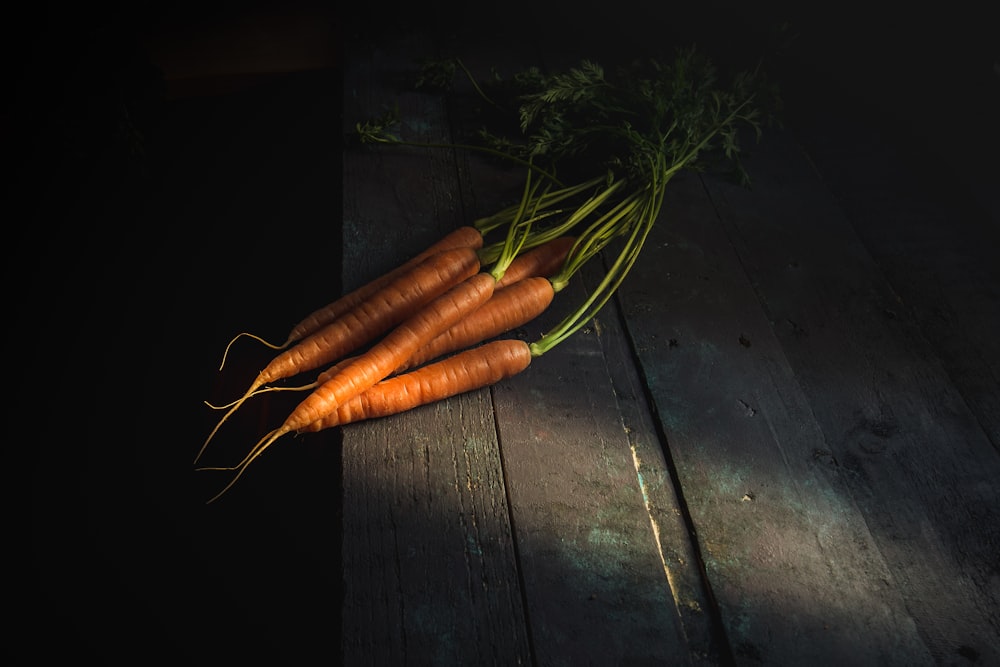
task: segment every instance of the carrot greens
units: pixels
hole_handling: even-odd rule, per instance
[[[282,351],[258,375],[242,397],[218,409],[227,409],[196,455],[196,462],[223,422],[252,395],[281,388],[275,382],[334,363],[314,382],[299,388],[313,390],[279,426],[263,437],[237,466],[203,468],[237,471],[227,490],[253,460],[281,436],[388,415],[491,384],[519,372],[578,331],[599,312],[627,278],[660,214],[671,180],[681,173],[728,165],[743,184],[750,182],[740,160],[743,132],[759,138],[777,99],[759,69],[737,74],[724,86],[713,64],[693,48],[678,50],[671,61],[644,59],[610,71],[590,60],[553,74],[531,67],[505,80],[495,73],[480,83],[460,60],[425,61],[420,85],[445,85],[460,72],[493,113],[510,115],[507,132],[481,128],[476,142],[415,142],[401,137],[398,109],[355,125],[359,140],[368,144],[473,150],[504,160],[526,172],[519,201],[446,236],[392,271],[306,317],[277,349]],[[531,344],[512,339],[485,342],[539,316],[582,268],[597,257],[606,265],[600,279],[568,315]]]
[[[578,237],[562,268],[552,279],[554,289],[559,292],[580,268],[620,239],[617,255],[611,257],[603,279],[572,314],[530,346],[534,355],[541,355],[578,330],[601,309],[627,276],[659,214],[669,182],[682,171],[701,171],[718,164],[727,164],[745,186],[750,180],[741,163],[741,133],[749,131],[758,139],[777,106],[778,98],[759,68],[735,74],[725,87],[713,62],[692,47],[678,50],[669,62],[648,58],[611,71],[588,59],[564,71],[548,73],[532,66],[505,80],[493,72],[490,80],[478,83],[460,59],[424,60],[418,85],[450,88],[451,78],[460,72],[471,81],[474,91],[495,110],[516,110],[518,132],[502,134],[482,127],[478,132],[480,144],[452,144],[506,158],[528,168],[526,183],[540,177],[550,180],[546,188],[517,204],[474,223],[484,234],[496,228],[535,224],[524,241],[525,247],[572,231]],[[364,140],[413,145],[389,131],[389,116],[379,122],[358,125]],[[568,184],[556,178],[557,168],[568,165],[572,172],[586,175]]]

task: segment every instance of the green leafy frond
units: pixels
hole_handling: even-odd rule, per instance
[[[459,59],[424,63],[421,85],[440,85],[462,72],[483,99],[496,98],[495,109],[512,112],[509,133],[483,128],[477,135],[486,152],[529,167],[528,185],[520,206],[483,219],[476,225],[485,231],[509,226],[506,242],[508,260],[522,246],[570,229],[582,229],[562,269],[552,280],[560,290],[580,267],[596,255],[609,252],[614,244],[621,246],[602,281],[566,319],[531,346],[534,354],[541,354],[576,331],[603,306],[627,274],[659,213],[667,184],[681,170],[700,172],[723,163],[740,183],[749,187],[750,177],[742,162],[741,140],[748,132],[759,140],[763,125],[771,123],[780,107],[780,96],[758,67],[732,75],[725,83],[711,60],[692,46],[677,50],[671,59],[641,59],[609,71],[589,59],[560,72],[548,73],[531,66],[504,80],[493,70],[489,80],[477,83]],[[357,128],[370,141],[398,141],[398,117],[389,113]],[[584,192],[557,182],[554,174],[567,172],[566,165],[583,172],[586,190],[594,192],[575,205],[571,200]],[[601,186],[585,177],[594,169],[608,176]]]
[[[425,58],[418,61],[420,68],[414,84],[416,88],[429,88],[447,91],[451,89],[458,66],[458,60],[452,57],[447,58]]]

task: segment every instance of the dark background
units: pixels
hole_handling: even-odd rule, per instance
[[[243,329],[278,342],[296,320],[340,292],[341,45],[345,36],[390,40],[417,28],[454,41],[509,37],[513,45],[548,38],[583,56],[696,42],[725,62],[740,63],[765,51],[784,92],[789,124],[817,116],[851,118],[876,127],[933,178],[947,179],[997,220],[999,53],[983,8],[880,8],[872,3],[635,3],[427,3],[350,7],[315,2],[89,5],[85,8],[45,4],[15,11],[5,25],[4,152],[10,163],[5,272],[7,352],[20,363],[10,379],[9,475],[30,478],[27,500],[15,491],[9,513],[29,516],[29,530],[11,545],[28,563],[11,577],[27,594],[15,613],[33,631],[7,648],[39,659],[63,653],[116,665],[158,658],[190,664],[219,664],[250,658],[293,664],[334,661],[339,643],[339,463],[336,432],[288,441],[274,449],[220,502],[204,505],[229,477],[192,470],[191,460],[218,416],[200,401],[227,401],[239,394],[269,354],[247,338],[237,344],[224,373],[216,371],[225,343]],[[207,464],[233,464],[293,400],[277,396],[227,425],[205,456]]]

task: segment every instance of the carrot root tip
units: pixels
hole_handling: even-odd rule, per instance
[[[249,337],[274,350],[283,350],[288,344],[288,342],[280,345],[273,344],[254,334],[247,332],[241,332],[232,338],[226,347],[219,367],[219,371],[223,370],[230,349],[237,340],[242,337]]]
[[[258,379],[253,383],[244,396],[229,405],[231,406],[228,412],[223,416],[212,430],[197,453],[193,463],[196,464],[203,454],[209,443],[227,419],[247,400],[256,394],[262,382]]]
[[[296,387],[267,387],[258,389],[250,393],[244,398],[235,400],[223,405],[217,405],[213,404],[208,401],[202,401],[205,405],[214,410],[220,410],[230,408],[234,406],[239,402],[264,393],[286,391],[303,391],[312,388],[314,385],[307,385]]]
[[[289,432],[286,428],[281,427],[264,436],[251,450],[243,460],[235,466],[231,467],[212,467],[200,468],[203,470],[236,470],[236,473],[227,485],[220,491],[205,503],[210,504],[215,501],[228,491],[240,478],[252,462],[266,450],[270,445],[281,437]]]

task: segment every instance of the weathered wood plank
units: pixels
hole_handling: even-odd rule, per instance
[[[593,324],[602,346],[616,401],[630,446],[640,488],[657,544],[693,663],[717,664],[731,662],[731,653],[718,619],[716,606],[703,574],[701,557],[691,533],[692,528],[664,451],[664,440],[657,421],[651,412],[645,384],[637,366],[629,334],[623,328],[619,301],[613,298],[594,319]],[[602,269],[598,265],[583,270],[582,281],[589,287],[597,284]]]
[[[1000,542],[1000,457],[911,314],[887,282],[839,208],[788,135],[778,134],[756,152],[749,164],[757,183],[752,193],[709,180],[712,198],[781,342],[785,356],[821,430],[823,448],[830,453],[830,478],[838,476],[862,511],[879,551],[891,570],[891,586],[903,599],[934,659],[946,664],[975,658],[986,664],[1000,662],[1000,591],[997,584],[997,546]]]
[[[712,627],[696,559],[662,455],[662,448],[637,382],[634,361],[621,346],[624,337],[619,320],[610,312],[598,322],[537,361],[528,373],[495,389],[497,417],[535,657],[540,664],[717,663],[721,645]],[[479,216],[516,202],[523,188],[523,169],[506,167],[472,154],[464,164],[470,177],[463,180],[466,201],[475,202],[472,212]],[[530,47],[512,54],[506,44],[481,44],[459,53],[474,76],[487,76],[495,66],[503,77],[540,61]],[[543,317],[517,333],[533,341],[583,300],[586,287],[595,285],[600,269],[595,260]],[[481,127],[482,104],[460,77],[454,90],[468,102],[454,105],[454,125],[469,136]],[[538,485],[539,475],[550,481]]]
[[[345,500],[356,503],[345,511],[345,575],[344,631],[348,661],[604,663],[644,661],[893,664],[925,664],[997,657],[996,540],[996,453],[982,427],[989,403],[981,403],[978,423],[929,347],[832,199],[786,136],[778,135],[750,161],[756,185],[750,193],[711,179],[686,178],[673,183],[665,217],[619,298],[668,448],[664,458],[656,427],[640,404],[641,389],[625,363],[631,352],[611,310],[516,378],[479,392],[386,420],[344,429]],[[509,175],[461,152],[353,155],[345,168],[345,239],[348,247],[371,249],[345,269],[345,288],[373,276],[454,227],[490,210],[512,193]],[[347,90],[360,111],[403,100],[408,135],[447,141],[450,120],[440,97],[408,93],[388,80],[372,85],[399,55],[373,51]],[[549,315],[517,334],[532,340],[573,301],[575,284]],[[710,616],[720,615],[729,645],[720,649]],[[700,553],[711,589],[704,590],[695,564]],[[682,516],[686,508],[697,533],[695,549]],[[683,483],[680,500],[669,483]]]
[[[346,664],[524,664],[530,657],[489,393],[484,390],[392,418],[343,428],[344,550],[343,656]],[[462,223],[462,211],[451,153],[385,149],[344,153],[344,283],[347,290],[392,266]],[[433,96],[409,93],[396,77],[413,74],[406,52],[352,49],[345,84],[345,129],[352,127],[356,118],[380,112],[384,105],[398,102],[408,123],[407,136],[439,141],[448,137],[442,100]]]
[[[829,477],[825,441],[734,251],[731,247],[698,178],[686,175],[672,182],[662,215],[631,275],[619,293],[640,360],[698,536],[710,580],[737,663],[778,664],[928,664],[932,662],[899,595],[889,584],[893,574],[881,559],[860,512],[837,479]]]
[[[344,289],[348,291],[398,265],[464,222],[452,151],[401,147],[362,147],[344,152],[344,214],[343,227],[344,252],[351,265],[344,268]],[[389,51],[381,44],[364,42],[350,47],[345,77],[343,131],[349,136],[358,121],[376,117],[398,104],[406,137],[414,141],[442,142],[450,140],[444,103],[439,96],[415,92],[412,85],[416,72],[413,58],[400,52],[405,44]],[[409,52],[418,53],[421,46],[414,45]]]
[[[960,391],[995,446],[1000,449],[1000,282],[1000,265],[995,256],[1000,241],[1000,222],[995,211],[973,200],[967,174],[953,171],[956,165],[937,166],[922,156],[909,161],[883,136],[844,113],[835,118],[826,112],[798,121],[795,132],[825,182],[837,196],[859,236],[936,351],[955,387]]]
[[[344,561],[345,583],[343,652],[345,664],[524,664],[530,660],[518,582],[488,392],[477,392],[406,414],[344,429]]]
[[[712,649],[700,614],[685,610],[696,643],[689,646],[680,618],[679,605],[701,606],[705,600],[697,597],[695,563],[677,557],[665,566],[644,500],[632,447],[635,440],[656,441],[653,431],[627,438],[600,339],[591,330],[537,361],[526,374],[493,388],[515,541],[502,542],[502,516],[485,508],[506,509],[504,501],[477,488],[447,492],[462,478],[478,478],[503,491],[489,454],[496,453],[496,435],[488,433],[483,391],[404,415],[344,429],[345,559],[344,650],[349,662],[378,658],[444,664],[525,661],[523,635],[531,636],[531,659],[541,664],[630,664],[637,661],[685,663],[706,659]],[[436,187],[461,174],[453,191],[462,193],[462,205],[447,213],[469,216],[493,211],[500,190],[507,196],[508,177],[477,159],[459,155],[451,174],[435,171]],[[360,207],[353,202],[376,200],[379,176],[352,161],[346,166],[345,249],[373,247],[376,237],[358,224]],[[476,506],[488,517],[490,539],[476,549],[496,551],[498,558],[447,558],[445,545],[467,534],[461,508]],[[494,587],[505,586],[505,600],[482,609],[472,592],[445,590],[444,583],[457,572],[492,571]],[[532,340],[582,297],[581,284],[568,289],[546,318],[520,333]],[[422,97],[421,103],[404,110],[422,121],[410,131],[438,132],[444,120]],[[507,569],[506,549],[516,548],[526,610],[514,609],[517,592]],[[685,586],[672,593],[669,573],[684,571]],[[456,418],[469,412],[467,431],[456,435]],[[677,528],[675,553],[683,553],[687,533]],[[403,547],[422,537],[425,546],[415,554]],[[661,468],[651,474],[662,486],[670,477]],[[423,201],[414,187],[399,201]],[[389,211],[397,204],[382,199],[377,210]],[[474,647],[469,623],[481,628]],[[410,187],[402,171],[395,189]],[[352,282],[350,263],[345,260],[345,282]],[[468,615],[465,624],[451,613],[455,609]],[[364,77],[379,74],[376,62]],[[457,455],[471,448],[475,457]],[[433,188],[422,196],[434,200]],[[473,448],[469,439],[484,441]],[[655,496],[667,497],[661,486]]]
[[[540,665],[689,663],[691,659],[666,573],[646,511],[632,453],[608,374],[600,341],[593,329],[581,331],[532,363],[528,371],[494,386],[498,427],[535,654]],[[583,297],[582,288],[571,286],[556,296],[560,302],[524,334],[533,341]]]

